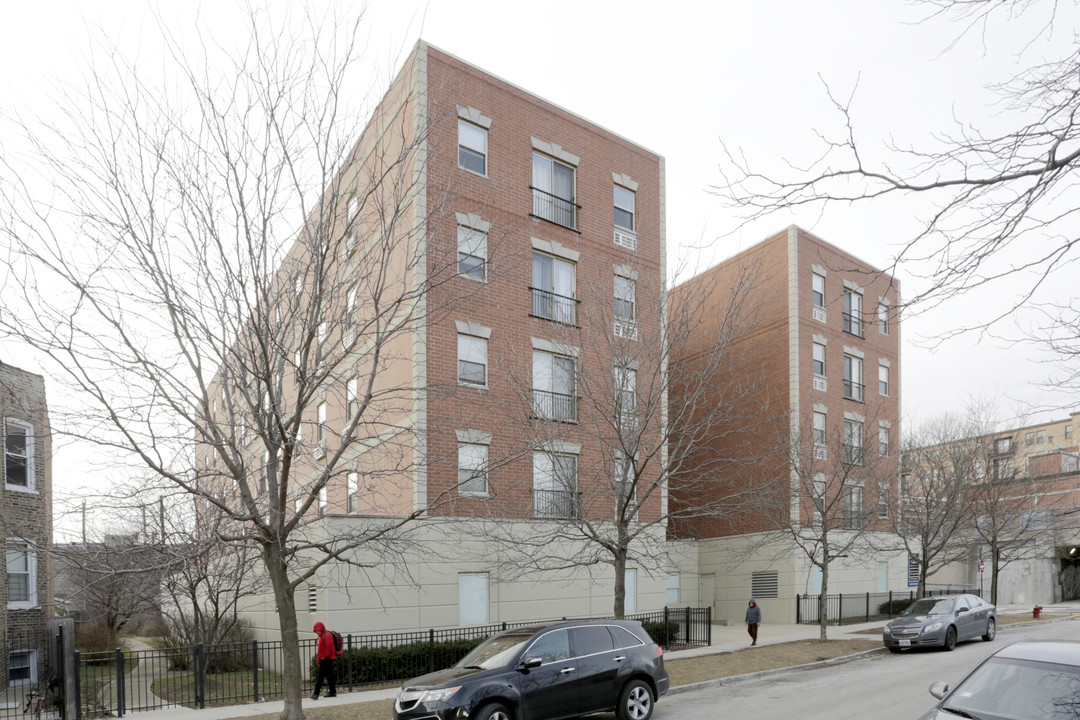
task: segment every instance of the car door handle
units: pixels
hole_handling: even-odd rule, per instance
[[[564,668],[560,670],[560,674],[568,674],[574,672],[576,668]]]
[[[615,657],[614,660],[616,662],[620,662],[626,659],[626,657],[624,656],[617,656],[619,657]]]

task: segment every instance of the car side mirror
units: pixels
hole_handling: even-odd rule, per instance
[[[943,699],[948,692],[949,688],[948,683],[936,682],[929,685],[929,693],[937,699]]]
[[[970,609],[965,606],[961,606],[958,610],[958,614],[961,613],[968,612],[969,610]]]
[[[538,657],[534,657],[526,659],[522,662],[520,668],[523,669],[529,669],[538,667],[543,663],[542,658]]]

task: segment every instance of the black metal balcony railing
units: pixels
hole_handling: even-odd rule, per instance
[[[850,465],[864,465],[865,449],[862,445],[844,444],[843,449],[843,463]]]
[[[545,220],[573,230],[577,230],[576,213],[580,207],[571,199],[561,197],[537,188],[529,186],[533,193],[533,210],[532,214]]]
[[[860,338],[864,336],[862,319],[860,315],[847,312],[843,312],[843,330]]]
[[[546,518],[573,519],[579,517],[580,493],[566,490],[556,490],[534,489],[534,518]]]
[[[538,317],[554,321],[565,325],[576,326],[576,308],[581,301],[571,297],[564,296],[536,288],[530,287],[532,298],[532,315]]]
[[[567,422],[577,422],[577,396],[537,389],[533,389],[533,409],[535,416],[539,418]]]
[[[865,385],[846,379],[844,381],[844,398],[851,399],[859,402],[863,402]]]

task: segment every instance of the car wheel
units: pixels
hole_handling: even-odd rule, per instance
[[[504,705],[497,703],[492,703],[483,707],[475,716],[475,720],[514,720],[511,712]]]
[[[982,637],[982,640],[988,642],[994,640],[996,633],[996,624],[994,618],[990,618],[988,621],[986,632]]]
[[[889,652],[892,653],[897,654],[901,652],[901,648],[900,647],[892,646],[886,646]]]
[[[654,704],[654,700],[652,691],[648,684],[640,680],[632,680],[623,688],[617,708],[617,716],[619,720],[648,720],[652,715]]]
[[[951,651],[955,649],[957,642],[957,632],[955,627],[949,627],[947,631],[943,647],[947,651]]]

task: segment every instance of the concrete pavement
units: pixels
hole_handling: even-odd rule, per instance
[[[279,700],[194,710],[176,706],[165,709],[139,712],[136,720],[221,720],[281,714],[283,701]],[[749,646],[749,637],[743,624],[728,626],[715,624],[712,629],[712,646],[673,651],[664,654],[667,660],[696,657],[744,649]],[[769,624],[764,622],[759,629],[758,646],[819,638],[818,625]],[[336,698],[322,698],[316,701],[304,698],[303,704],[305,708],[336,706],[379,700],[391,700],[397,696],[398,688],[362,691],[349,693],[340,691]],[[839,626],[829,626],[828,639],[866,638],[874,636],[862,632],[871,629],[881,629],[886,620]],[[1043,606],[1042,619],[1063,619],[1080,614],[1080,601]],[[998,607],[999,614],[1011,614],[1032,613],[1033,605]]]

